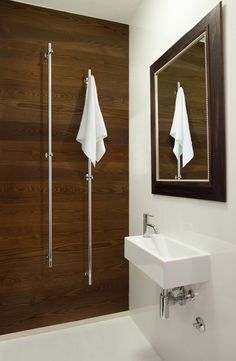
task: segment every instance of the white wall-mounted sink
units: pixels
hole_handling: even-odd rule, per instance
[[[209,254],[195,248],[187,245],[171,237],[161,234],[154,234],[149,237],[137,236],[125,237],[125,257],[164,289],[168,289],[181,286],[194,284],[208,281],[210,276],[210,256]]]

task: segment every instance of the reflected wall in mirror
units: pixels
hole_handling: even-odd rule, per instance
[[[222,41],[222,8],[221,3],[213,10],[150,67],[151,83],[151,119],[152,161],[152,193],[160,194],[225,201],[226,197],[225,174],[224,94],[223,60]]]
[[[158,133],[158,142],[156,159],[158,172],[157,179],[170,180],[182,180],[197,179],[208,180],[208,143],[207,94],[207,73],[206,50],[206,35],[205,33],[163,68],[156,72],[156,81],[157,107],[156,118]],[[174,151],[176,147],[175,143],[178,141],[171,132],[174,116],[176,113],[176,127],[182,127],[180,115],[177,114],[183,110],[178,108],[183,106],[181,101],[176,104],[177,98],[177,92],[180,86],[183,90],[186,107],[186,121],[188,122],[189,130],[186,136],[188,136],[190,141],[189,147],[185,151],[191,151],[191,159],[183,167],[183,155],[177,157]],[[184,134],[176,134],[179,138],[184,138]]]

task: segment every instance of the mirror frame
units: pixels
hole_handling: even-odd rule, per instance
[[[222,30],[222,4],[221,2],[193,28],[188,32],[157,60],[150,67],[151,113],[151,153],[152,159],[152,193],[157,194],[182,197],[212,200],[226,202],[226,182],[225,127],[224,81],[223,49]],[[207,65],[208,103],[208,120],[209,164],[209,181],[180,181],[157,180],[158,171],[156,168],[157,152],[156,129],[156,99],[157,95],[155,91],[155,73],[174,58],[195,40],[205,32],[207,39]]]

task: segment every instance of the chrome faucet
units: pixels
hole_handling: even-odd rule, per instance
[[[148,228],[149,227],[153,229],[155,234],[159,233],[158,232],[157,227],[153,224],[149,223],[148,217],[153,217],[152,215],[144,213],[143,216],[143,237],[149,237]]]

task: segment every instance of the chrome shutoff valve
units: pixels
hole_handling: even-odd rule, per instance
[[[196,321],[197,322],[193,323],[193,327],[195,327],[199,332],[203,333],[205,332],[205,328],[206,328],[204,320],[200,317],[196,317]]]

